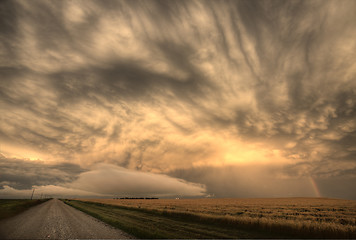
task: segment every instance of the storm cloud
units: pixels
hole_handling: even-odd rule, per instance
[[[195,184],[179,179],[160,174],[148,173],[131,170],[106,164],[102,164],[97,166],[94,170],[81,174],[79,178],[69,186],[78,189],[82,189],[87,191],[96,192],[104,195],[105,194],[109,196],[128,197],[146,196],[163,197],[182,196],[189,197],[206,196],[206,191],[205,186],[201,184]]]
[[[294,172],[289,172],[288,166],[270,165],[266,166],[253,164],[245,166],[199,167],[187,169],[177,169],[169,173],[169,175],[195,182],[199,182],[205,185],[210,197],[226,197],[249,198],[263,198],[267,196],[272,197],[319,197],[326,196],[334,198],[356,199],[356,195],[354,189],[354,184],[356,180],[353,169],[348,173],[343,173],[337,176],[324,177],[312,176],[308,174],[301,176],[296,176]]]
[[[60,184],[77,181],[78,176],[85,176],[84,170],[104,174],[104,170],[94,170],[99,163],[115,165],[121,169],[133,170],[147,174],[169,175],[205,185],[213,192],[225,184],[219,180],[231,165],[233,169],[243,169],[247,165],[257,169],[268,165],[278,166],[270,186],[276,186],[281,178],[290,178],[302,187],[304,179],[314,178],[321,182],[355,183],[356,171],[356,56],[355,1],[316,1],[157,1],[35,1],[3,1],[0,5],[0,106],[1,112],[0,133],[2,170],[0,180],[12,188],[23,189],[33,185]],[[20,172],[30,166],[37,167],[36,159],[51,163],[50,171],[39,178],[20,176]],[[250,177],[257,180],[258,173],[252,172],[241,179],[231,176],[231,181],[239,186]],[[211,171],[221,171],[214,180],[205,179]],[[334,191],[325,191],[325,196],[337,196]],[[221,191],[221,196],[229,196],[230,190]],[[274,195],[264,190],[266,196]]]
[[[205,185],[188,182],[178,178],[170,177],[166,175],[154,173],[147,173],[139,171],[131,170],[113,165],[105,164],[94,165],[92,170],[83,169],[77,165],[69,163],[59,163],[51,164],[40,161],[31,161],[28,159],[7,159],[1,155],[0,164],[1,175],[0,176],[0,197],[7,198],[21,197],[28,198],[32,193],[33,187],[36,193],[35,198],[42,196],[63,197],[146,197],[168,197],[179,196],[194,197],[207,195]]]
[[[7,158],[2,155],[0,157],[0,188],[4,188],[4,185],[21,190],[22,189],[30,189],[34,186],[45,185],[54,185],[66,183],[74,181],[80,173],[87,171],[78,165],[70,163],[47,163],[47,164],[42,161],[31,161],[28,159],[23,159]]]

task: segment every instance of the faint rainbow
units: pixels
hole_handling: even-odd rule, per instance
[[[309,180],[312,187],[317,198],[318,197],[322,197],[322,196],[319,189],[317,184],[313,178],[311,177],[309,177]]]

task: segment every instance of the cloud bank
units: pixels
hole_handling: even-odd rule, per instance
[[[120,167],[116,167],[112,165],[102,164],[97,167],[97,169],[81,174],[78,179],[69,186],[76,188],[108,195],[122,197],[128,196],[129,197],[145,196],[164,197],[180,196],[191,197],[204,196],[206,191],[204,185],[190,183],[183,180],[167,176],[168,175],[141,172],[130,170]]]
[[[63,187],[56,185],[51,185],[33,186],[35,190],[30,189],[22,190],[16,189],[6,185],[0,190],[0,195],[2,199],[16,199],[20,198],[29,199],[33,197],[33,199],[48,198],[94,198],[92,197],[101,198],[107,198],[112,196],[106,195],[100,194],[93,192],[89,192],[78,189],[69,188]],[[32,196],[32,191],[34,194]]]
[[[62,184],[75,181],[83,169],[99,174],[104,171],[94,170],[98,163],[111,164],[139,172],[169,174],[183,170],[194,174],[196,168],[206,169],[206,177],[210,168],[223,169],[227,166],[278,164],[284,177],[299,179],[318,178],[328,181],[335,178],[346,184],[355,182],[356,170],[356,59],[355,0],[297,1],[136,1],[38,1],[2,1],[0,20],[0,102],[1,114],[0,129],[1,153],[10,160],[3,167],[10,172],[0,176],[2,181],[17,189],[24,189],[37,184]],[[25,159],[29,161],[39,159],[52,164],[51,174],[33,178],[29,176],[26,184],[15,170],[22,168],[16,159]],[[205,184],[206,180],[182,174],[187,181],[194,178],[194,182]],[[68,165],[71,170],[61,170],[58,164]],[[230,181],[238,183],[245,180],[232,177]]]
[[[58,197],[62,198],[67,197],[102,197],[106,198],[119,197],[173,197],[177,196],[192,197],[206,196],[206,190],[205,185],[188,182],[181,179],[167,176],[162,174],[142,172],[107,164],[100,164],[96,165],[90,170],[81,168],[78,165],[66,163],[47,164],[40,161],[32,161],[16,159],[6,159],[3,155],[0,161],[0,168],[1,172],[0,181],[0,194],[1,198],[29,198],[32,193],[32,189],[35,188],[35,198],[47,196]]]

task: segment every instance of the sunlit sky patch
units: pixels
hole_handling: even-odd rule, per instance
[[[0,197],[25,196],[33,187],[57,196],[109,197],[146,195],[165,197],[185,196],[190,197],[284,197],[295,196],[347,198],[356,199],[353,187],[356,182],[356,36],[355,20],[356,2],[351,0],[294,1],[81,1],[1,1],[0,6],[0,111]]]

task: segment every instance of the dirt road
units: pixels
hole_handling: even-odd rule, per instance
[[[88,215],[65,204],[61,200],[53,199],[34,207],[14,217],[0,221],[0,239],[81,239],[114,239],[133,238],[133,237],[98,220]]]

